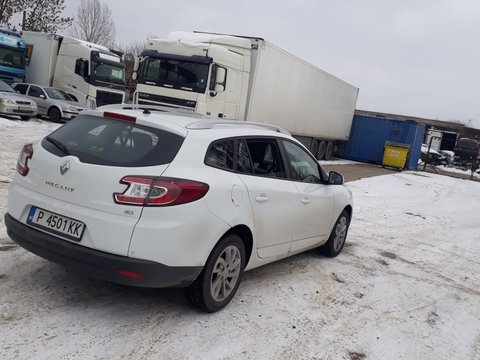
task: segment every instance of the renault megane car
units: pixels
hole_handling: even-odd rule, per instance
[[[313,248],[320,248],[323,253],[333,258],[343,250],[352,214],[352,194],[343,184],[343,177],[335,172],[326,173],[308,150],[284,130],[274,126],[238,121],[211,120],[196,116],[136,107],[108,106],[82,112],[79,116],[33,144],[26,144],[20,152],[15,177],[9,188],[8,209],[5,219],[8,235],[22,247],[44,258],[90,276],[128,285],[148,287],[186,286],[189,300],[194,305],[208,312],[218,311],[230,302],[240,283],[243,272]]]

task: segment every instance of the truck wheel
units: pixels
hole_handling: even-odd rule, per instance
[[[317,152],[316,157],[318,160],[322,160],[325,154],[326,148],[326,142],[324,141],[320,141],[319,144]]]
[[[244,245],[240,237],[236,235],[229,235],[222,239],[212,251],[203,270],[199,276],[187,290],[187,295],[192,305],[205,311],[210,313],[218,311],[225,307],[231,300],[235,294],[239,286],[245,265],[245,250]]]
[[[48,116],[50,120],[51,121],[55,123],[59,123],[62,119],[60,110],[58,108],[54,107],[51,107],[48,112]]]
[[[333,147],[334,149],[333,143],[332,141],[328,141],[326,147],[325,156],[325,160],[330,160],[332,158],[333,152]]]
[[[346,239],[350,222],[350,217],[347,211],[343,210],[336,222],[333,228],[329,238],[327,242],[321,247],[320,246],[320,251],[325,255],[329,257],[336,257],[342,250],[345,244]]]

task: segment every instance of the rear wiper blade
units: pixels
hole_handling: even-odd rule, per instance
[[[50,136],[47,136],[46,139],[48,141],[56,147],[66,155],[70,155],[70,153],[63,143],[62,143],[56,139]]]

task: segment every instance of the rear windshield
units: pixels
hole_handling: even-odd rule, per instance
[[[83,115],[76,118],[67,123],[42,140],[42,147],[48,151],[59,156],[72,155],[78,157],[80,161],[84,163],[113,166],[134,167],[149,166],[167,164],[171,162],[178,152],[183,142],[184,137],[162,130],[138,125],[129,122],[94,116]]]

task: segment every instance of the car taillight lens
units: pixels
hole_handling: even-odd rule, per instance
[[[17,170],[20,175],[25,176],[27,175],[29,171],[28,164],[28,160],[32,158],[33,154],[33,148],[32,144],[27,144],[25,145],[24,145],[19,155],[17,163]]]
[[[116,203],[128,205],[153,206],[169,206],[183,204],[195,201],[203,197],[209,191],[209,185],[204,183],[185,179],[161,177],[137,176],[126,176],[120,182],[129,186],[123,193],[114,193],[114,199]]]

